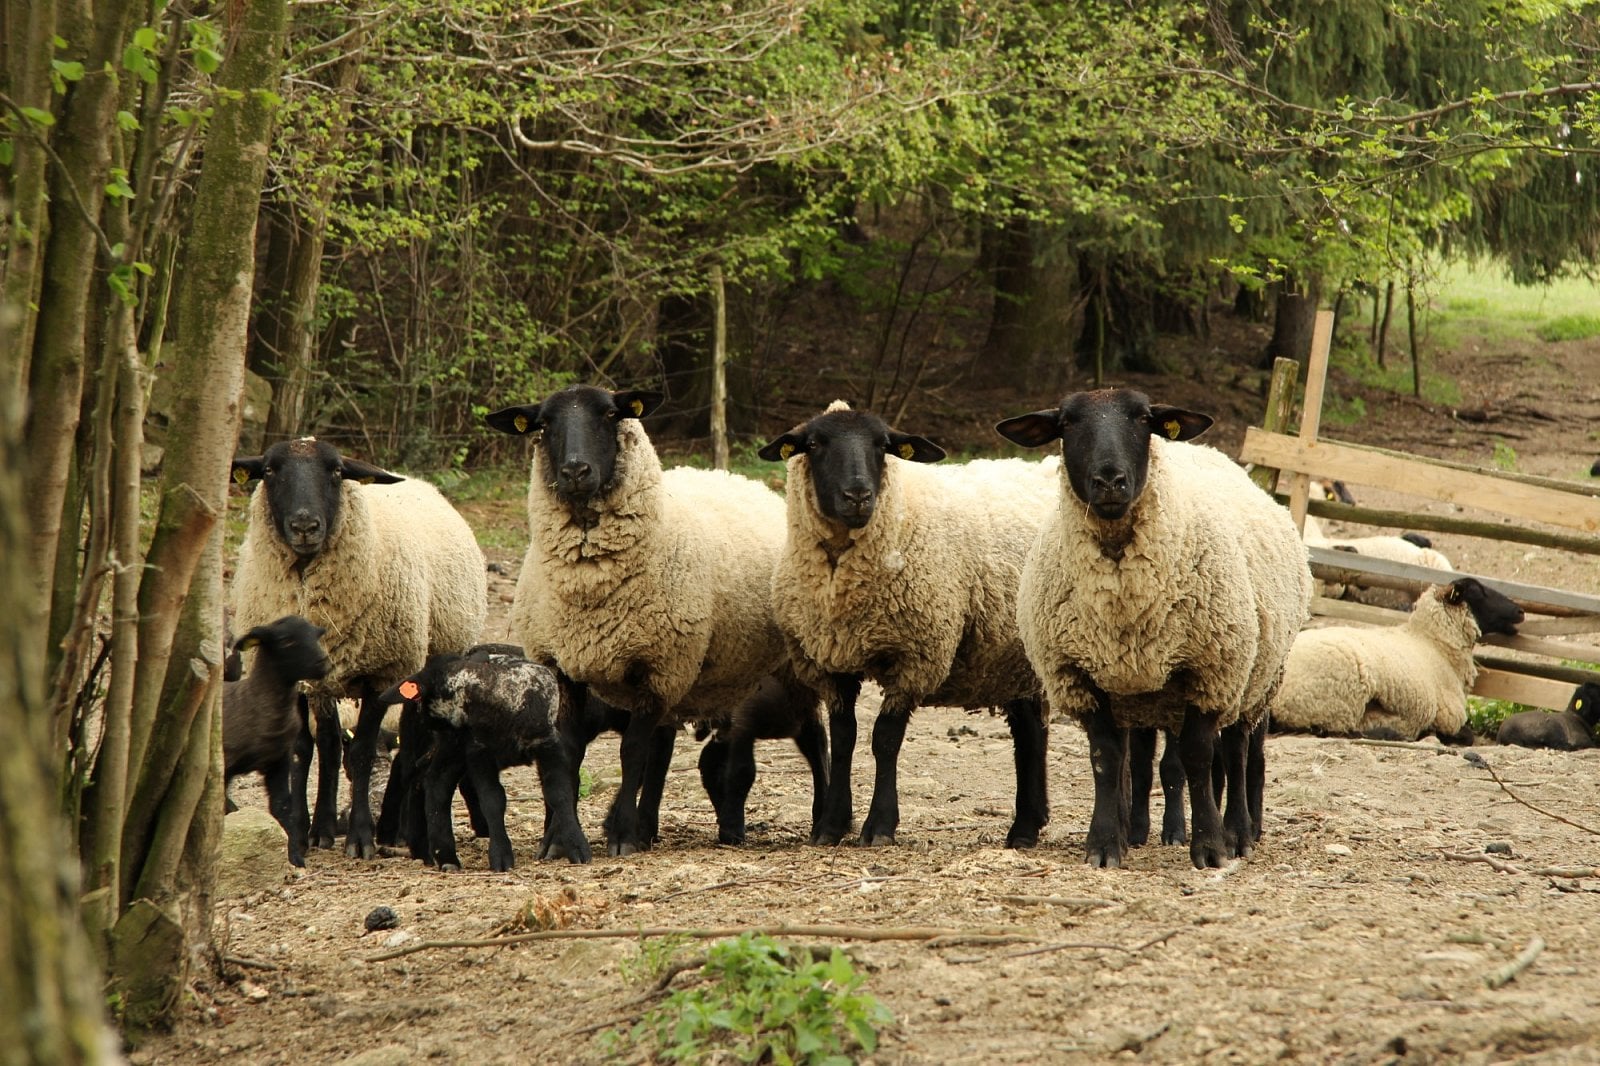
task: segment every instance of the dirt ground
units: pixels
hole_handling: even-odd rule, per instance
[[[570,931],[804,925],[947,929],[937,940],[848,940],[811,934],[790,938],[804,944],[842,944],[893,1017],[873,1063],[1190,1062],[1600,1062],[1600,774],[1600,751],[1569,754],[1475,747],[1506,785],[1453,749],[1278,736],[1268,742],[1267,833],[1255,855],[1218,871],[1193,870],[1185,847],[1144,846],[1121,871],[1086,869],[1081,856],[1093,794],[1084,735],[1071,723],[1052,726],[1049,758],[1052,819],[1037,850],[1005,851],[1014,780],[1004,720],[933,707],[916,714],[902,753],[899,845],[876,850],[808,845],[809,776],[791,744],[763,744],[745,847],[716,848],[714,817],[699,787],[692,739],[680,738],[662,813],[663,844],[649,853],[580,866],[535,861],[542,812],[532,770],[507,772],[517,869],[494,875],[458,804],[457,831],[466,872],[445,875],[401,857],[362,861],[319,850],[279,888],[221,904],[218,929],[229,961],[222,976],[201,976],[187,1021],[133,1053],[140,1062],[604,1062],[603,1031],[628,1027],[649,1005],[645,986],[627,981],[638,939],[548,939],[497,948],[440,947],[374,962],[388,948],[495,935],[529,908],[556,912]],[[1508,352],[1445,360],[1463,385],[1463,408],[1494,407],[1497,421],[1477,424],[1410,401],[1368,396],[1366,421],[1325,435],[1489,464],[1496,435],[1514,446],[1521,471],[1579,478],[1600,448],[1600,345],[1590,341],[1531,358]],[[1600,594],[1600,562],[1560,552],[1436,537],[1462,569]],[[597,786],[579,810],[594,842],[618,775],[615,738],[601,740],[587,758]],[[511,639],[505,620],[517,562],[515,551],[490,549],[492,622],[485,639]],[[1250,412],[1252,397],[1215,382],[1189,382],[1183,403]],[[856,754],[856,815],[865,811],[872,756],[864,741]],[[1543,951],[1508,983],[1491,989],[1486,979],[1541,942]],[[378,905],[397,911],[399,929],[366,934],[362,919]],[[479,526],[518,521],[517,505],[472,513]],[[1240,422],[1219,426],[1219,444],[1236,448]],[[235,782],[242,803],[261,803],[256,784]]]

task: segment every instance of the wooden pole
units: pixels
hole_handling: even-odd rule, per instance
[[[727,390],[726,381],[726,298],[722,268],[714,265],[711,274],[715,319],[712,358],[712,373],[710,426],[714,468],[726,471],[729,467],[729,452],[726,415]]]
[[[1303,444],[1315,443],[1319,430],[1333,326],[1333,313],[1327,309],[1317,311],[1307,368],[1305,400],[1302,411],[1299,437]],[[1309,474],[1297,471],[1290,479],[1289,491],[1291,516],[1298,530],[1303,530],[1309,492]]]
[[[1299,372],[1299,363],[1293,359],[1278,357],[1274,362],[1262,427],[1271,432],[1283,432],[1289,423]],[[1259,487],[1268,492],[1275,492],[1280,468],[1256,465],[1252,470],[1250,476]]]

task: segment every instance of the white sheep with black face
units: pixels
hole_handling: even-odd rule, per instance
[[[1446,585],[1431,586],[1417,600],[1409,618],[1399,626],[1371,628],[1341,625],[1306,630],[1297,637],[1288,657],[1283,682],[1271,704],[1274,729],[1313,731],[1325,734],[1411,740],[1428,731],[1457,740],[1466,726],[1467,696],[1478,672],[1471,650],[1481,636],[1492,633],[1514,635],[1524,613],[1509,598],[1474,578],[1462,577]]]
[[[354,737],[343,755],[353,788],[346,853],[368,859],[377,854],[367,788],[384,709],[374,697],[422,664],[428,654],[461,650],[476,642],[488,609],[485,561],[469,525],[432,486],[344,456],[329,443],[307,438],[274,444],[261,456],[235,458],[232,476],[241,485],[260,479],[250,501],[249,525],[240,550],[230,594],[234,625],[243,631],[293,613],[322,628],[331,667],[326,677],[310,686],[312,711],[318,719],[319,789],[309,842],[333,847],[341,742],[335,701],[347,695],[361,700],[361,711]]]
[[[530,657],[549,662],[631,716],[622,741],[623,780],[606,821],[608,853],[618,855],[649,847],[656,838],[660,796],[677,728],[687,720],[722,725],[768,676],[785,668],[785,647],[772,616],[770,585],[783,531],[783,500],[762,483],[730,473],[681,467],[665,471],[640,421],[662,400],[658,393],[571,386],[536,404],[509,407],[486,416],[487,424],[503,432],[537,437],[528,495],[530,538],[512,610],[513,624]],[[821,758],[816,694],[790,689],[793,701],[778,710],[786,727],[755,726],[753,736],[795,735],[816,773]],[[717,791],[720,841],[732,844],[742,840],[745,784]],[[749,747],[742,743],[721,765],[728,779],[744,782],[755,773]]]
[[[1124,729],[1159,726],[1176,732],[1191,799],[1191,858],[1197,867],[1219,866],[1231,855],[1247,855],[1260,832],[1266,709],[1295,635],[1306,620],[1312,584],[1304,547],[1288,514],[1227,457],[1208,447],[1185,443],[1212,425],[1208,416],[1152,402],[1139,391],[1116,389],[1069,395],[1059,407],[1007,419],[996,427],[1005,438],[1031,448],[1059,440],[1064,458],[1056,500],[1028,556],[1018,596],[1018,623],[1023,643],[1053,709],[1075,715],[1088,732],[1097,794],[1086,848],[1091,866],[1120,866],[1128,843],[1123,817]],[[1219,813],[1211,784],[1214,751],[1220,757],[1229,789],[1226,817]]]
[[[849,832],[852,803],[850,776],[856,733],[854,702],[863,677],[879,682],[885,695],[872,735],[877,781],[860,837],[864,844],[892,844],[898,824],[897,760],[910,714],[922,704],[1004,709],[1014,737],[1018,808],[1006,842],[1012,847],[1032,847],[1048,817],[1044,772],[1046,735],[1038,682],[1030,668],[1015,626],[1015,599],[1022,562],[1054,494],[1054,464],[1009,459],[930,467],[946,454],[928,439],[894,430],[876,415],[837,404],[767,444],[757,454],[788,465],[788,532],[772,583],[773,608],[799,673],[822,690],[829,709],[833,758],[821,842],[836,843]]]

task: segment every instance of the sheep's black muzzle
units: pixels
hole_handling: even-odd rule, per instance
[[[847,489],[839,492],[834,502],[834,518],[850,529],[860,529],[866,526],[875,512],[876,500],[875,493],[870,489]]]

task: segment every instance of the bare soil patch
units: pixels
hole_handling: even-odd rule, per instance
[[[220,905],[218,934],[232,963],[196,983],[194,1008],[176,1031],[153,1040],[134,1054],[141,1063],[361,1061],[370,1062],[604,1062],[603,1030],[628,1026],[646,1007],[622,965],[638,955],[637,940],[550,940],[498,948],[436,948],[382,963],[369,960],[392,943],[493,936],[534,901],[578,930],[791,925],[935,926],[958,934],[934,942],[841,941],[895,1018],[872,1061],[885,1063],[1180,1062],[1600,1062],[1600,877],[1542,870],[1600,866],[1600,752],[1566,754],[1477,746],[1515,795],[1582,825],[1567,824],[1518,801],[1457,749],[1384,747],[1349,741],[1277,736],[1268,743],[1267,834],[1255,856],[1216,872],[1192,869],[1186,847],[1144,846],[1121,871],[1088,870],[1081,861],[1093,793],[1084,734],[1069,723],[1051,728],[1051,821],[1037,850],[1004,850],[1014,789],[1009,738],[1002,719],[932,707],[916,714],[902,754],[900,844],[882,850],[808,845],[809,776],[789,743],[763,744],[746,847],[715,848],[715,822],[695,774],[696,745],[682,737],[668,782],[660,847],[642,855],[580,867],[534,861],[542,809],[531,769],[506,774],[518,868],[494,875],[458,804],[457,836],[466,872],[447,876],[401,857],[362,862],[319,850],[280,887]],[[1383,394],[1366,397],[1367,420],[1327,435],[1486,463],[1497,435],[1515,448],[1519,470],[1570,478],[1592,461],[1600,402],[1600,347],[1591,342],[1495,362],[1450,356],[1445,368],[1463,379],[1463,407],[1499,405],[1494,422],[1464,422],[1439,409]],[[1443,539],[1461,568],[1600,593],[1600,563],[1566,553]],[[1217,443],[1230,448],[1258,407],[1252,379],[1221,358],[1205,380],[1147,382],[1162,399],[1226,413]],[[615,738],[603,738],[588,755],[598,786],[579,809],[594,842],[618,775]],[[511,639],[505,620],[518,561],[513,552],[491,550],[491,625],[484,639]],[[1537,937],[1546,944],[1538,959],[1501,988],[1485,982]],[[479,527],[516,525],[519,506],[484,505],[470,515]],[[865,741],[856,750],[857,817],[864,813],[872,759]],[[380,904],[399,912],[399,930],[367,934],[362,919]],[[961,938],[1003,927],[1029,941],[995,945]],[[240,803],[261,803],[255,784],[235,782]],[[1499,867],[1451,856],[1480,856],[1493,844]]]

